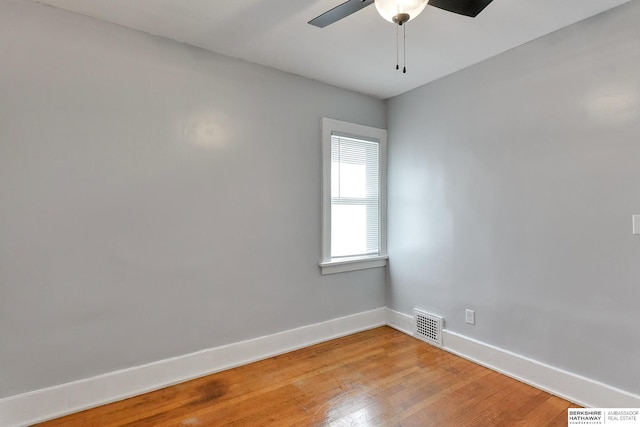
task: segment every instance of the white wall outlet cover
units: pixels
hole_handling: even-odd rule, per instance
[[[466,317],[466,323],[468,324],[475,325],[475,312],[474,310],[466,309],[465,313]]]
[[[633,234],[636,235],[640,235],[640,215],[634,215],[632,216],[633,226]]]

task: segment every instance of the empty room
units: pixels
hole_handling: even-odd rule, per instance
[[[0,426],[147,426],[226,425],[449,426],[640,425],[640,11],[640,0],[311,0],[0,0]]]

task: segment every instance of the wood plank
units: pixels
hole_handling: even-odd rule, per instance
[[[567,407],[577,407],[569,402],[492,371],[387,327],[382,327],[324,343],[149,393],[40,424],[44,427],[98,426],[102,427],[145,426],[237,425],[244,426],[400,425],[405,426],[453,425],[460,426],[521,426],[566,425]]]

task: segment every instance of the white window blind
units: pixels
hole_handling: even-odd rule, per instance
[[[380,242],[380,205],[379,164],[380,149],[378,141],[373,141],[355,138],[332,133],[331,138],[331,259],[340,258],[379,255],[381,251]]]

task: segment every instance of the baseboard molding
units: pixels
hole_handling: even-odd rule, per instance
[[[640,396],[624,391],[585,377],[568,372],[488,344],[484,343],[448,330],[443,330],[443,337],[444,349],[452,353],[472,361],[493,370],[580,405],[588,407],[609,408],[621,407],[626,408],[640,408]],[[387,308],[387,325],[413,336],[413,317]]]
[[[450,331],[446,331],[443,335],[446,350],[484,366],[580,405],[588,407],[605,408],[640,408],[640,396],[618,389],[602,383],[540,362],[493,346]]]
[[[274,334],[143,365],[6,398],[0,399],[0,426],[25,426],[116,401],[210,374],[246,364],[343,336],[385,325],[387,312],[384,307]]]
[[[413,336],[415,327],[414,326],[414,320],[412,316],[392,310],[388,308],[386,310],[386,317],[387,325],[399,331],[409,335]]]
[[[24,426],[120,400],[206,375],[246,364],[329,340],[380,326],[387,325],[409,335],[413,335],[413,317],[387,308],[373,310],[228,345],[209,349],[173,358],[6,398],[0,399],[0,426]],[[450,331],[444,330],[443,337],[445,350],[545,391],[586,407],[619,407],[640,408],[640,396],[626,392],[590,379],[565,371]]]

